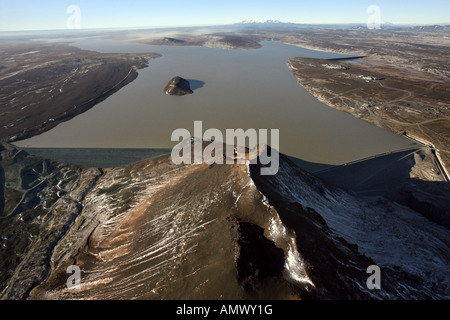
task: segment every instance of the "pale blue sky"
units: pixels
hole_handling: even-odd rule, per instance
[[[344,0],[334,1],[324,0],[320,1],[308,0],[224,0],[220,1],[210,0],[172,0],[168,1],[140,0],[69,0],[0,0],[0,31],[63,29],[67,28],[67,21],[70,15],[66,12],[69,5],[76,5],[80,8],[81,14],[80,18],[81,28],[110,28],[143,27],[209,25],[234,23],[247,19],[273,19],[286,22],[305,23],[365,23],[370,15],[365,10],[371,5],[376,5],[380,8],[382,22],[388,22],[398,24],[437,24],[450,22],[450,0],[419,1],[387,0]]]

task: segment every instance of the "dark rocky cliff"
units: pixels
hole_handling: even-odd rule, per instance
[[[178,76],[172,78],[167,85],[164,90],[166,94],[170,95],[181,96],[188,94],[192,94],[193,92],[190,87],[189,81],[186,80]]]

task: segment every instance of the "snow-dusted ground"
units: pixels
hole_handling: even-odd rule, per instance
[[[307,183],[293,173],[298,170],[290,165],[282,165],[277,176],[276,180],[280,187],[279,191],[288,199],[299,202],[304,208],[312,208],[322,216],[328,225],[337,235],[342,237],[350,243],[357,244],[360,252],[372,258],[381,267],[396,267],[419,277],[425,281],[428,294],[433,295],[434,288],[439,288],[445,295],[437,294],[436,298],[450,298],[450,274],[449,270],[450,258],[450,251],[449,247],[450,235],[447,229],[428,220],[420,214],[405,207],[381,199],[377,202],[370,203],[355,197],[338,189],[331,189],[315,178],[313,184]],[[317,192],[317,188],[322,188],[324,195]]]

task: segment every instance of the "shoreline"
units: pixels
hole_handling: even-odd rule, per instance
[[[347,113],[355,117],[366,121],[383,129],[399,135],[404,135],[405,132],[416,137],[420,140],[428,142],[436,151],[436,161],[442,165],[444,179],[448,181],[450,157],[442,157],[442,153],[445,149],[446,145],[430,136],[430,131],[426,134],[419,130],[415,130],[414,126],[420,126],[422,122],[426,123],[434,121],[444,121],[450,118],[442,117],[429,120],[421,118],[422,114],[413,109],[406,108],[402,111],[397,104],[394,112],[389,109],[391,101],[403,99],[396,97],[392,98],[398,88],[386,87],[376,80],[364,81],[357,80],[352,72],[362,74],[369,72],[364,66],[359,68],[339,60],[328,60],[301,58],[292,58],[287,63],[288,68],[296,78],[299,85],[303,87],[318,100],[330,107]],[[420,108],[422,102],[418,93],[412,88],[405,99],[408,103],[410,98],[415,98]],[[334,85],[337,79],[344,78],[351,89],[346,93],[342,86]],[[401,81],[405,84],[412,83],[412,80],[396,79],[391,75],[387,75],[392,77],[393,81]],[[320,69],[327,61],[336,66],[330,66]],[[372,92],[366,92],[366,97],[362,94],[369,85]],[[380,73],[371,71],[373,75],[380,75]],[[376,84],[380,84],[381,89],[377,89]],[[429,102],[424,99],[423,105]],[[372,105],[366,101],[372,101]],[[413,114],[409,119],[409,113]],[[306,66],[307,62],[311,65]]]
[[[83,113],[109,97],[133,81],[138,77],[138,70],[148,68],[150,60],[160,57],[157,53],[133,54],[104,54],[92,51],[79,49],[64,42],[47,43],[41,42],[35,42],[5,41],[0,43],[0,48],[6,49],[1,51],[0,58],[7,57],[8,62],[4,68],[0,70],[0,84],[2,88],[0,95],[0,101],[3,105],[0,111],[0,140],[11,143],[22,141],[50,130],[60,123],[67,121]],[[32,53],[26,52],[33,49]]]

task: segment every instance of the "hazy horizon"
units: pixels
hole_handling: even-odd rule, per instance
[[[450,2],[441,0],[433,1],[411,1],[406,4],[402,1],[395,0],[361,1],[350,0],[336,1],[324,0],[319,4],[306,1],[279,0],[275,3],[270,1],[241,1],[231,0],[224,2],[215,2],[202,0],[192,1],[188,3],[176,0],[170,2],[137,0],[130,2],[118,0],[100,1],[74,0],[68,1],[47,0],[38,2],[29,0],[6,1],[2,0],[0,4],[0,31],[45,31],[70,29],[69,23],[77,29],[133,29],[187,27],[225,25],[233,24],[245,20],[277,20],[282,22],[302,24],[364,24],[375,12],[369,9],[372,5],[377,7],[381,24],[408,25],[424,25],[447,24],[450,10]]]

